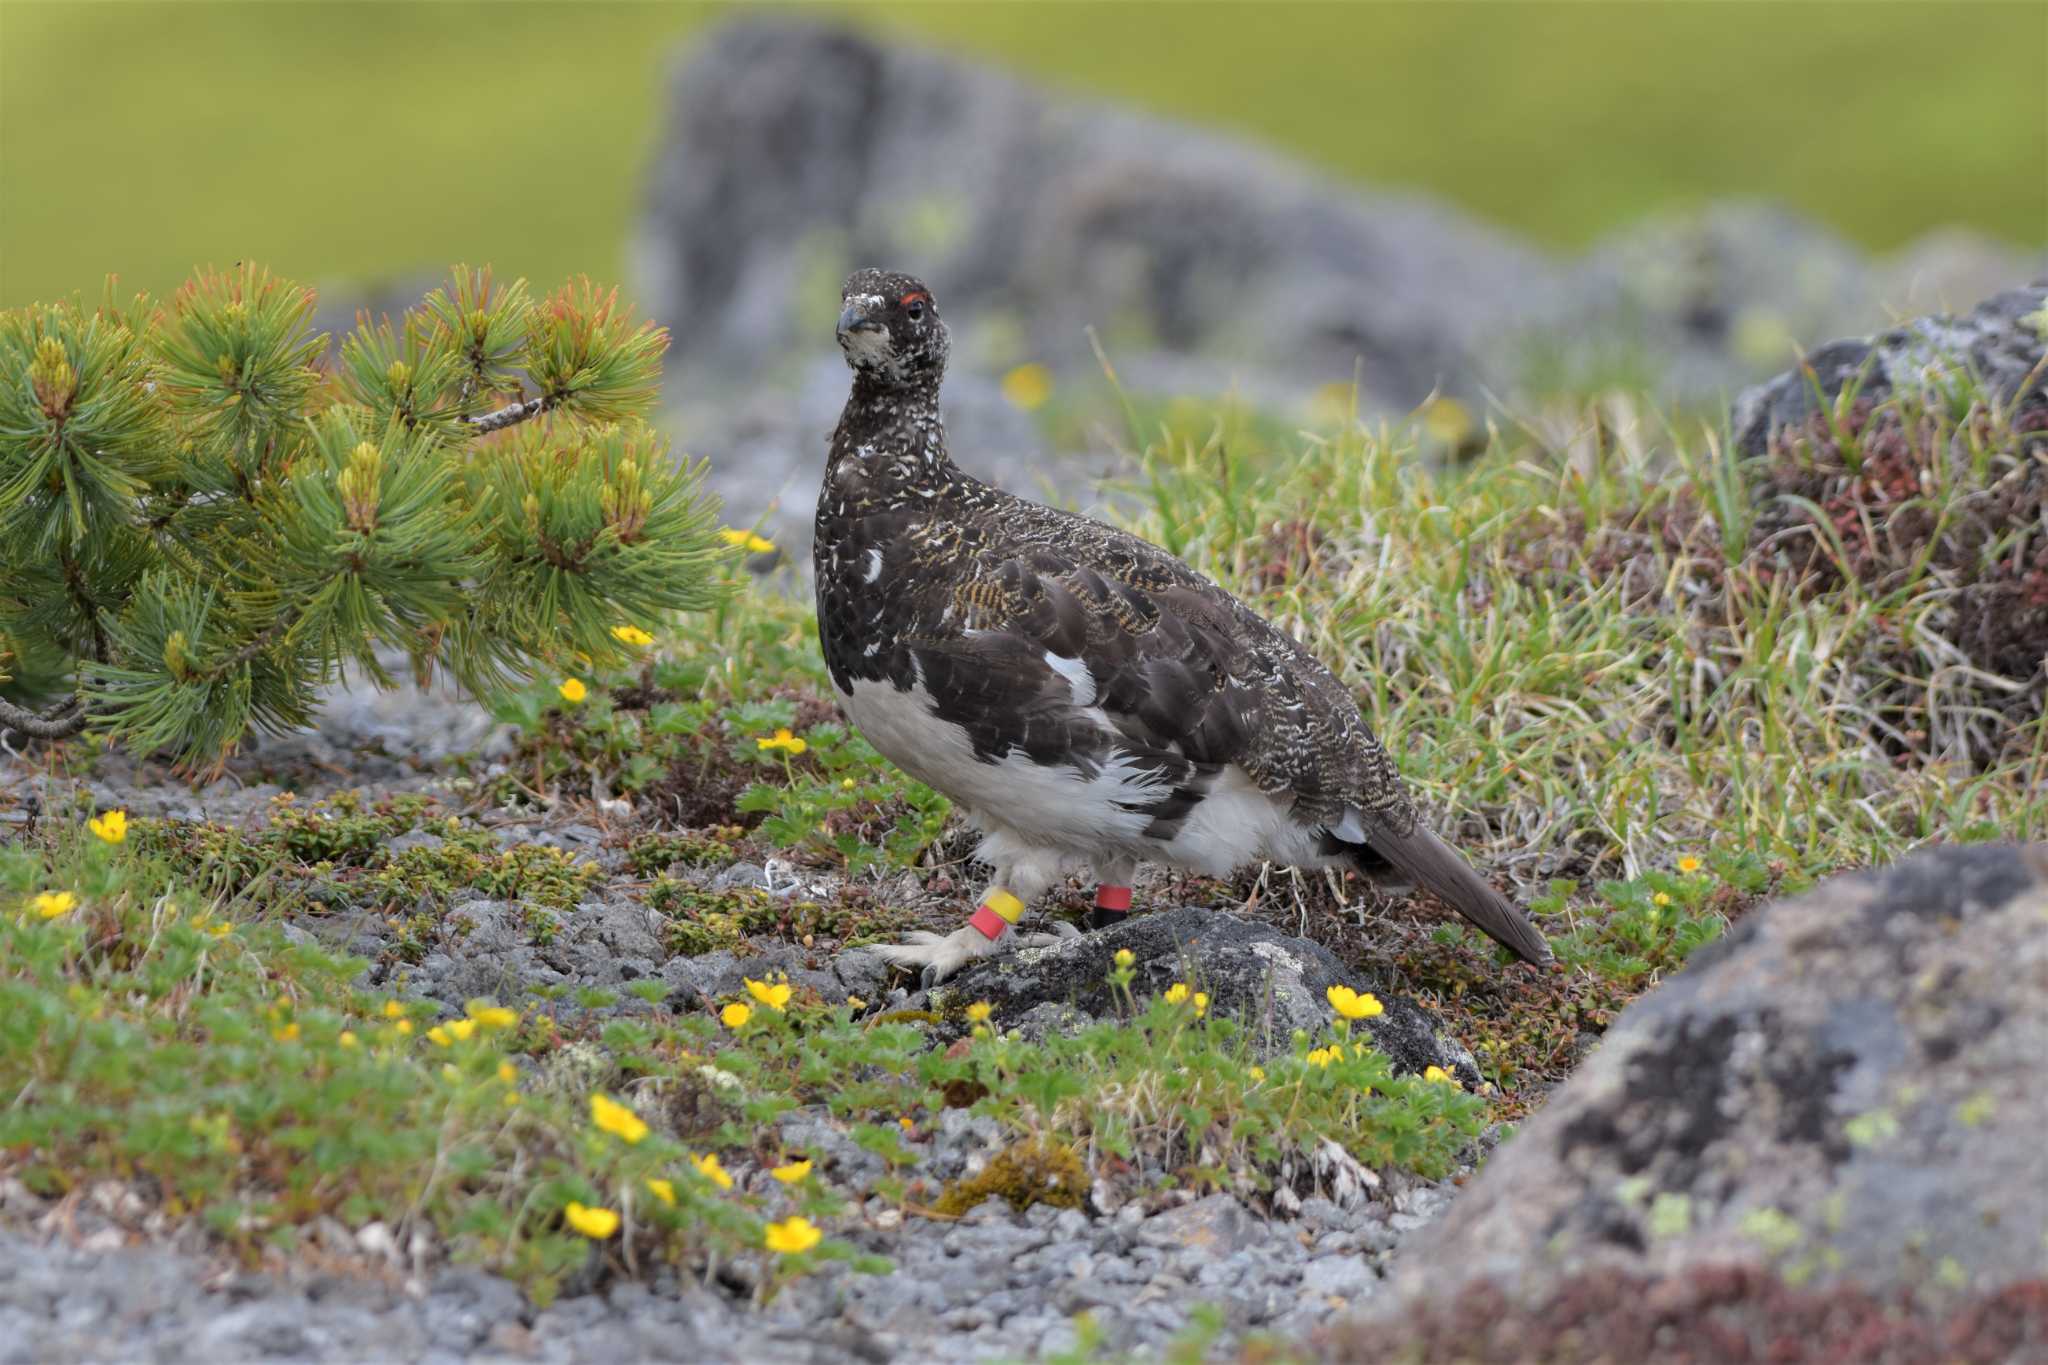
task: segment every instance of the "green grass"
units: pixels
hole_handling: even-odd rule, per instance
[[[2048,163],[2048,90],[2039,77],[2048,10],[1995,3],[1844,3],[1824,4],[1046,5],[877,3],[839,8],[839,14],[1015,66],[1045,80],[1267,140],[1346,178],[1429,190],[1549,243],[1575,245],[1651,211],[1737,194],[1779,197],[1872,247],[1894,246],[1935,225],[1957,220],[2024,243],[2048,241],[2048,188],[2019,169]],[[661,76],[676,44],[726,8],[648,3],[83,3],[7,0],[0,24],[0,308],[61,294],[115,270],[132,286],[163,292],[198,264],[257,258],[305,279],[370,279],[488,258],[509,278],[623,277],[625,242],[659,130]]]

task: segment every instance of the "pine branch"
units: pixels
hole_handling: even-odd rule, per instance
[[[511,427],[541,414],[555,405],[547,395],[516,403],[492,412],[460,419],[476,435],[488,434]]]
[[[0,699],[0,729],[12,729],[33,738],[54,740],[67,738],[84,731],[88,720],[84,707],[76,697],[72,697],[46,716]]]

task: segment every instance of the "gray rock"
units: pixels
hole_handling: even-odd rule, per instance
[[[1163,992],[1175,981],[1187,981],[1210,995],[1210,1011],[1242,1019],[1258,1046],[1269,1051],[1291,1048],[1294,1029],[1323,1032],[1335,1016],[1324,994],[1330,985],[1345,984],[1377,994],[1386,1010],[1364,1024],[1375,1044],[1402,1071],[1418,1071],[1437,1064],[1475,1083],[1480,1077],[1471,1056],[1423,1007],[1396,995],[1373,972],[1349,970],[1322,945],[1286,934],[1263,922],[1194,906],[1131,916],[1125,924],[1041,947],[1027,947],[971,965],[938,992],[945,1000],[990,1000],[1005,1026],[1049,1006],[1071,1024],[1118,1013],[1119,1001],[1107,981],[1115,951],[1128,947],[1137,958],[1132,991],[1141,998]]]
[[[1898,389],[1940,395],[1971,378],[2001,405],[2048,406],[2048,374],[2040,366],[2048,348],[2048,278],[2027,287],[2008,290],[1986,299],[1964,317],[1924,316],[1871,338],[1830,341],[1805,357],[1812,374],[1796,368],[1740,393],[1730,419],[1739,452],[1750,455],[1763,453],[1780,430],[1805,424],[1819,410],[1814,389],[1831,400],[1848,384],[1857,395],[1879,400]]]
[[[1246,1247],[1255,1235],[1255,1222],[1236,1199],[1226,1194],[1215,1194],[1152,1216],[1140,1227],[1139,1238],[1146,1245],[1162,1249],[1196,1251],[1205,1259],[1227,1256]]]
[[[1625,1011],[1596,1052],[1486,1168],[1396,1272],[1403,1299],[1456,1300],[1462,1284],[1487,1276],[1516,1296],[1534,1298],[1566,1275],[1624,1270],[1669,1278],[1713,1263],[1764,1265],[1819,1287],[1849,1281],[1883,1297],[1897,1290],[1987,1290],[2040,1275],[2048,1205],[2048,1166],[2039,1139],[2048,1128],[2048,1087],[2038,1083],[2048,1038],[2048,847],[1972,846],[1920,852],[1890,870],[1839,877],[1807,896],[1754,912],[1671,981]]]

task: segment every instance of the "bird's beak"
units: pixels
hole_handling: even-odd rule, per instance
[[[871,320],[861,303],[848,301],[838,318],[838,333],[843,336],[862,329],[881,329],[881,324]]]

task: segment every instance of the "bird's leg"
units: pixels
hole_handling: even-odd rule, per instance
[[[1112,859],[1097,866],[1098,883],[1094,904],[1088,919],[1088,926],[1092,931],[1123,923],[1130,909],[1136,861],[1131,859]]]
[[[966,925],[946,935],[917,930],[909,935],[906,943],[879,949],[880,956],[896,966],[921,968],[921,983],[926,990],[943,982],[971,961],[1038,940],[1035,935],[1022,938],[1012,928],[1031,902],[1048,887],[1053,873],[1026,861],[1002,868],[982,894]]]

